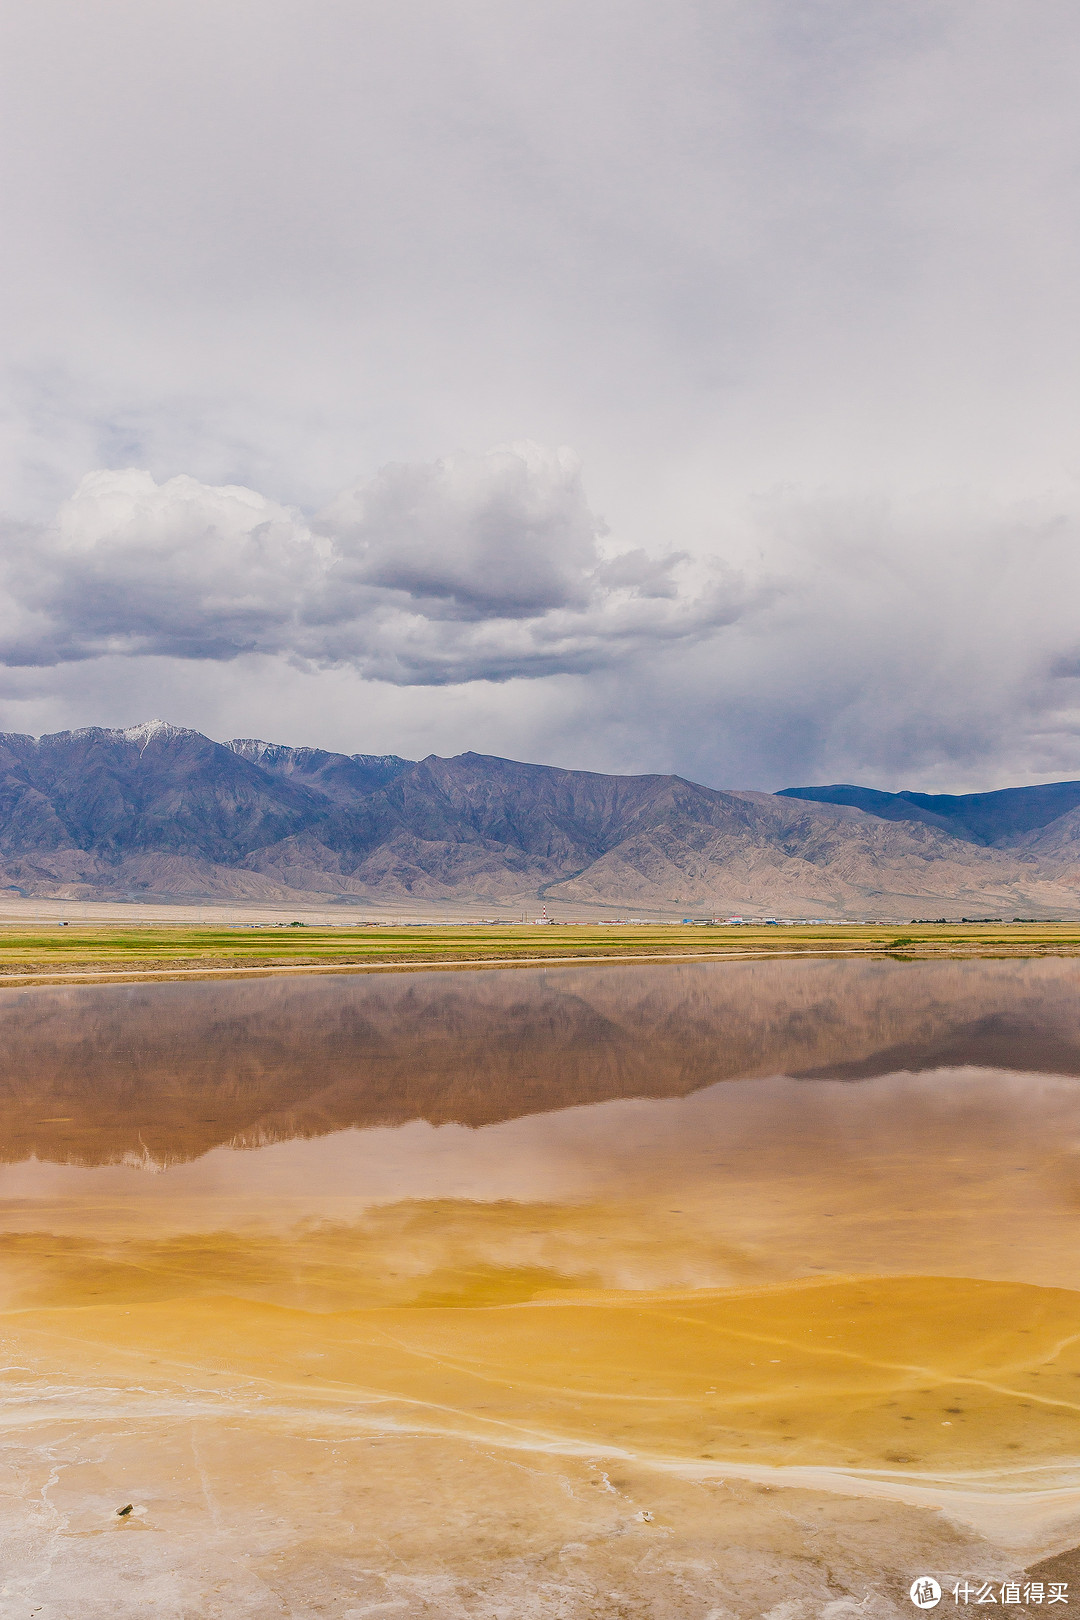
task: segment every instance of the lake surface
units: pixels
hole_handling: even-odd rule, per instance
[[[765,1613],[758,1587],[775,1565],[772,1601],[838,1614],[822,1536],[845,1548],[853,1584],[889,1571],[865,1614],[902,1612],[892,1589],[935,1557],[988,1572],[1080,1538],[1080,963],[797,961],[513,970],[4,991],[0,999],[0,1277],[9,1463],[2,1507],[10,1552],[0,1615],[163,1614],[686,1615]]]

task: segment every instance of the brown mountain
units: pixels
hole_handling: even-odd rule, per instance
[[[801,796],[713,790],[671,775],[613,776],[525,764],[474,754],[409,762],[395,756],[343,755],[245,740],[220,745],[195,732],[154,722],[122,732],[97,728],[42,737],[0,736],[0,885],[22,895],[80,898],[350,902],[377,910],[409,903],[457,912],[534,910],[544,902],[555,915],[601,916],[614,912],[857,917],[1075,915],[1080,906],[1080,845],[1074,795],[1048,796],[1043,788],[1008,791],[1040,796],[1034,823],[1012,804],[1006,843],[978,842],[962,818],[933,812],[913,819]]]

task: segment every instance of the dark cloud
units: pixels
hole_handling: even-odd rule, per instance
[[[525,444],[471,457],[459,455],[428,466],[392,465],[340,494],[315,520],[315,530],[334,539],[336,550],[335,590],[345,582],[401,592],[421,604],[426,617],[465,619],[532,619],[558,609],[586,609],[597,585],[598,538],[605,527],[588,508],[577,461],[568,450],[550,452]]]

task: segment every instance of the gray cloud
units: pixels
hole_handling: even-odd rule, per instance
[[[316,519],[317,531],[333,537],[341,560],[336,578],[402,592],[423,605],[426,616],[468,619],[531,619],[557,609],[585,609],[596,584],[597,541],[605,526],[588,510],[577,461],[568,450],[549,452],[527,445],[494,451],[483,457],[456,456],[426,467],[394,464],[340,494]]]
[[[749,560],[741,579],[673,557],[612,552],[585,500],[574,458],[530,448],[413,469],[393,469],[394,501],[355,495],[309,521],[246,489],[212,490],[188,480],[157,487],[146,474],[97,474],[31,552],[18,551],[19,591],[3,604],[7,657],[12,660],[11,615],[22,618],[22,659],[0,686],[11,724],[38,730],[105,719],[131,723],[149,706],[220,736],[247,729],[332,746],[419,754],[471,748],[604,770],[670,769],[718,785],[779,786],[822,779],[952,789],[1075,775],[1080,751],[1080,623],[1080,505],[1003,504],[947,492],[907,501],[776,498],[757,506],[731,544]],[[541,598],[528,604],[485,586],[478,544],[493,509],[507,518],[506,473],[529,519],[516,538],[542,531],[554,550]],[[385,583],[395,544],[410,541],[408,582]],[[432,490],[450,489],[442,525]],[[401,513],[421,514],[415,533]]]
[[[10,529],[1,562],[7,598],[0,603],[0,658],[9,666],[45,666],[105,656],[230,660],[246,654],[273,654],[320,665],[349,664],[366,677],[397,684],[440,684],[593,671],[665,643],[686,644],[732,622],[751,607],[754,596],[731,571],[684,583],[678,577],[688,558],[601,553],[602,524],[589,510],[575,456],[526,444],[424,465],[396,465],[347,490],[310,521],[248,488],[207,486],[183,475],[159,485],[142,470],[100,471],[86,476],[50,526]]]
[[[2,724],[35,728],[138,721],[145,708],[227,735],[278,732],[336,747],[442,751],[467,746],[612,768],[676,768],[719,784],[861,777],[888,786],[984,786],[1080,771],[1077,601],[1080,209],[1079,12],[1065,0],[1025,8],[1010,0],[841,0],[800,8],[784,0],[625,0],[448,0],[304,7],[296,0],[103,1],[93,8],[39,0],[0,21],[3,244],[0,248],[0,407]],[[587,468],[588,500],[573,461],[448,451],[530,440],[575,446]]]
[[[825,781],[856,781],[890,788],[907,785],[949,791],[1076,776],[1080,765],[1080,504],[998,503],[941,491],[914,501],[777,500],[757,514],[756,536],[775,594],[721,637],[657,657],[630,682],[597,681],[588,698],[597,727],[609,724],[629,754],[634,735],[660,735],[673,714],[681,717],[669,757],[684,774],[712,782],[776,786]]]

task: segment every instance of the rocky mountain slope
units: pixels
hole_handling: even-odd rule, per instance
[[[0,735],[0,886],[27,896],[345,902],[378,908],[413,904],[508,915],[546,903],[553,915],[740,913],[790,916],[1075,915],[1080,908],[1080,806],[1043,822],[1033,811],[997,845],[974,833],[975,821],[934,811],[902,817],[804,796],[835,790],[793,790],[781,795],[712,790],[672,776],[612,776],[519,763],[475,754],[410,762],[394,756],[342,755],[245,739],[221,745],[195,732],[156,722],[122,731],[95,728],[43,737]],[[1047,801],[1047,789],[1010,790]]]

